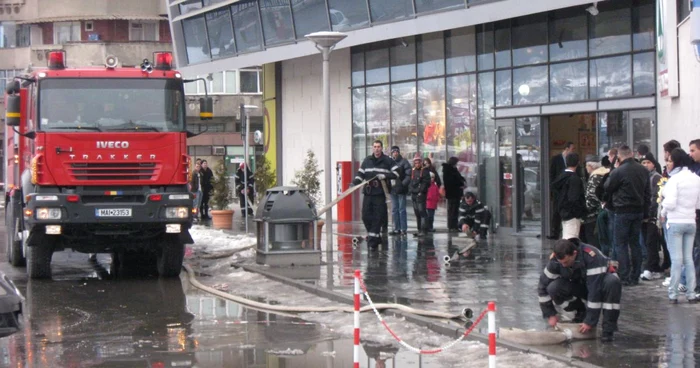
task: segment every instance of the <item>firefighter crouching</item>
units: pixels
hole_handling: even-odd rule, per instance
[[[388,220],[385,190],[382,180],[388,192],[390,189],[390,179],[395,179],[399,177],[398,172],[399,169],[393,159],[388,156],[383,154],[383,143],[378,140],[373,142],[373,154],[365,158],[353,182],[356,186],[364,180],[369,180],[363,190],[364,194],[362,210],[362,220],[367,231],[367,243],[369,247],[376,248],[381,242],[381,228]]]
[[[597,325],[601,310],[603,315],[601,342],[609,342],[613,340],[613,335],[616,330],[620,311],[621,290],[622,284],[614,268],[610,266],[608,258],[598,249],[587,244],[580,243],[578,239],[563,239],[556,242],[553,248],[553,253],[540,278],[538,289],[539,301],[543,316],[553,328],[559,319],[553,303],[568,311],[576,311],[574,322],[581,323],[579,331],[584,334]]]

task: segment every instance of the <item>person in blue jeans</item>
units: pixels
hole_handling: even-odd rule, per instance
[[[391,191],[392,209],[393,231],[390,232],[390,235],[407,235],[407,217],[406,204],[409,185],[411,178],[411,164],[401,154],[398,146],[393,146],[391,150],[391,156],[398,167],[399,178],[391,180],[392,187]]]
[[[638,285],[642,269],[642,256],[639,244],[639,237],[643,220],[647,218],[650,205],[650,188],[647,169],[634,160],[634,155],[629,146],[623,145],[618,150],[619,166],[611,172],[609,177],[604,186],[606,192],[612,200],[614,211],[613,241],[616,260],[619,264],[618,273],[624,286]]]
[[[677,304],[681,272],[684,271],[686,278],[686,297],[689,303],[698,303],[698,298],[695,292],[696,282],[695,267],[693,259],[693,248],[696,229],[695,218],[695,213],[700,207],[700,178],[688,169],[690,162],[688,155],[681,148],[676,148],[671,153],[668,165],[670,179],[665,185],[662,192],[661,215],[666,224],[669,251],[671,258],[671,278],[668,291],[669,299],[672,304]]]

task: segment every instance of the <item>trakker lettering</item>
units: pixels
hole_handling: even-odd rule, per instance
[[[129,148],[129,142],[127,141],[98,141],[96,142],[97,148],[120,148],[125,149]]]
[[[129,160],[130,154],[126,154],[120,155],[110,154],[109,157],[110,160],[116,160],[118,159]],[[141,154],[137,154],[132,156],[137,160],[142,160],[145,156]],[[81,157],[82,160],[89,160],[91,155],[84,154]],[[151,154],[147,157],[151,160],[155,160],[157,155]],[[100,154],[95,157],[96,160],[103,160],[103,156]],[[77,156],[74,154],[69,155],[70,160],[74,160]]]

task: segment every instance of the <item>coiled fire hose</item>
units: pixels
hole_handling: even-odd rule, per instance
[[[354,311],[353,307],[333,306],[324,307],[306,306],[283,306],[278,304],[274,305],[255,301],[218,290],[203,284],[196,279],[195,273],[189,265],[185,264],[183,267],[188,275],[187,279],[194,287],[224,299],[229,300],[254,309],[269,311],[287,316],[296,317],[288,313],[316,313],[339,312],[352,313]],[[373,305],[379,310],[393,309],[398,310],[416,315],[441,319],[454,320],[466,320],[471,318],[473,314],[472,310],[467,308],[463,309],[461,313],[455,314],[418,309],[399,304],[387,303],[379,303]],[[360,309],[361,312],[372,312],[372,307],[368,305]]]

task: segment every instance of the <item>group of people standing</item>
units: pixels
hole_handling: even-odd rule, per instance
[[[605,256],[617,262],[616,269],[623,286],[637,286],[640,280],[660,279],[670,266],[670,277],[665,283],[669,288],[667,293],[671,303],[678,303],[678,292],[684,292],[689,303],[698,302],[696,281],[700,270],[700,139],[689,142],[689,153],[683,150],[679,142],[673,140],[664,144],[665,168],[661,166],[647,146],[641,145],[634,151],[626,145],[610,149],[603,159],[590,156],[586,158],[585,171],[581,170],[580,159],[572,142],[567,143],[562,153],[551,160],[550,172],[556,219],[552,226],[551,238],[559,238],[559,228],[563,239],[577,239],[600,249]]]
[[[417,224],[417,230],[413,235],[417,237],[424,237],[435,231],[434,224],[435,212],[441,199],[447,198],[448,228],[450,232],[465,232],[485,238],[488,221],[487,211],[472,192],[463,194],[465,187],[465,180],[457,168],[458,158],[452,156],[443,166],[442,180],[429,158],[423,158],[418,152],[413,158],[412,163],[402,156],[398,146],[391,147],[391,157],[383,154],[383,143],[378,140],[373,143],[373,153],[364,160],[354,179],[354,185],[367,181],[363,191],[362,219],[368,234],[368,245],[375,248],[381,241],[382,228],[386,229],[388,225],[386,198],[387,193],[391,198],[393,230],[388,234],[396,236],[404,236],[408,235],[407,201],[410,194],[411,201]]]
[[[195,195],[193,207],[198,210],[198,216],[194,217],[204,220],[211,219],[209,204],[211,193],[214,189],[213,182],[213,173],[206,160],[196,159],[191,180],[189,184],[190,191]],[[241,162],[235,176],[235,188],[241,199],[240,201],[241,212],[244,213],[247,207],[248,215],[253,215],[254,189],[255,180],[252,171],[243,163]],[[243,199],[247,197],[247,201]]]

